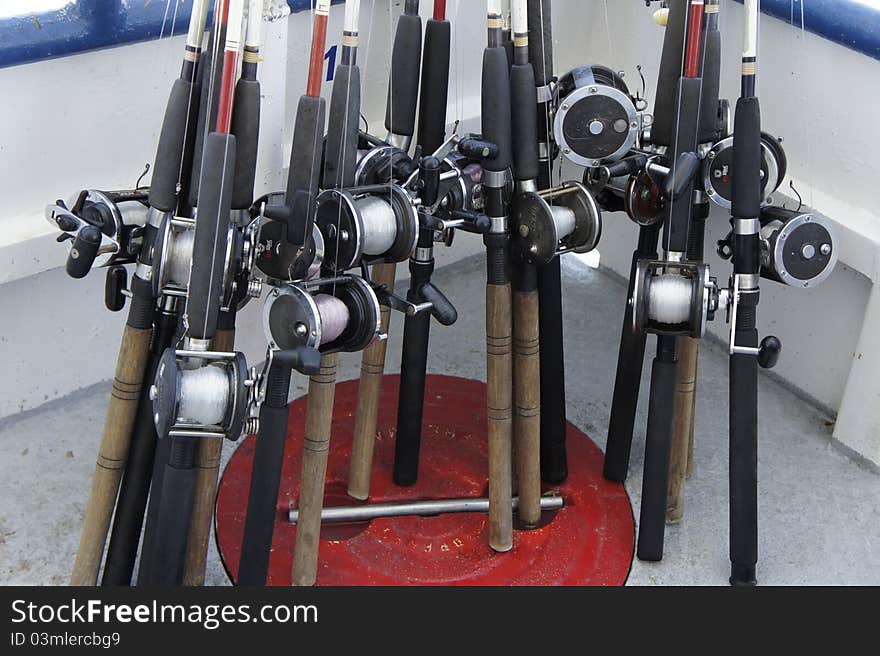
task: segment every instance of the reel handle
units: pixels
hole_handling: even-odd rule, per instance
[[[427,283],[420,289],[420,294],[424,300],[432,305],[431,314],[442,326],[450,326],[457,322],[458,316],[457,310],[445,295],[431,283]]]
[[[485,140],[472,137],[466,137],[459,142],[457,148],[460,153],[469,159],[476,161],[481,161],[484,159],[495,159],[499,153],[499,149],[497,145],[491,142]]]
[[[633,175],[645,169],[647,165],[648,159],[646,155],[638,154],[623,159],[609,165],[605,168],[608,178],[612,178]]]
[[[316,375],[320,372],[321,364],[321,355],[318,350],[310,347],[302,346],[293,349],[276,351],[273,355],[273,361],[284,367],[288,370],[292,370],[308,376]]]
[[[126,268],[121,265],[115,265],[107,269],[105,288],[105,306],[112,312],[117,312],[123,309],[125,302],[128,277]]]
[[[680,155],[672,169],[663,182],[662,188],[662,192],[665,198],[670,199],[678,199],[681,195],[687,191],[697,172],[700,166],[700,161],[695,152],[685,152]]]
[[[85,225],[76,235],[66,263],[66,271],[69,276],[75,279],[84,278],[89,272],[96,259],[102,240],[102,233],[98,228],[92,225]]]
[[[491,221],[486,215],[460,210],[454,210],[447,213],[448,219],[441,221],[441,229],[447,229],[452,228],[461,230],[468,233],[484,235],[490,231],[492,226]]]
[[[775,367],[779,360],[782,350],[782,342],[777,336],[767,336],[761,341],[757,356],[759,366],[764,369],[771,369]]]

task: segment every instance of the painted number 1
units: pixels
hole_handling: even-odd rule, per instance
[[[326,81],[330,82],[334,80],[338,48],[338,45],[333,45],[327,52],[323,58],[328,62],[327,69]]]

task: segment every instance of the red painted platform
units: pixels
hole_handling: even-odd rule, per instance
[[[553,514],[545,513],[545,522],[538,530],[515,530],[513,550],[505,554],[495,554],[487,545],[488,516],[479,514],[386,518],[359,525],[326,525],[321,536],[318,585],[621,585],[627,578],[633,553],[634,527],[630,503],[622,485],[606,481],[602,476],[602,453],[584,434],[568,424],[569,479],[560,487],[566,506]],[[411,488],[398,488],[391,479],[399,376],[387,376],[384,382],[373,473],[371,502],[486,496],[487,468],[485,385],[475,381],[443,376],[428,377],[419,483]],[[269,585],[290,585],[296,528],[287,521],[288,509],[298,498],[306,398],[293,402],[270,564]],[[218,544],[227,572],[237,573],[255,439],[251,436],[240,445],[223,474],[218,495],[216,522]],[[325,506],[358,504],[346,495],[348,470],[358,383],[354,381],[338,384],[325,498]]]

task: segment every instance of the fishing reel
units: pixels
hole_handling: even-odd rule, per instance
[[[162,356],[150,394],[158,437],[193,437],[197,438],[222,437],[236,441],[244,430],[249,398],[248,390],[254,386],[254,379],[248,370],[243,353],[229,353],[167,349]]]
[[[152,285],[155,296],[187,297],[195,238],[196,219],[177,217],[169,213],[163,216],[159,225],[154,244]],[[232,215],[228,231],[221,299],[221,311],[228,311],[234,307],[240,308],[252,298],[258,298],[262,291],[261,282],[251,277],[258,251],[259,221],[251,218],[248,210],[235,210]]]
[[[819,285],[831,275],[839,259],[836,229],[829,219],[817,213],[795,211],[773,206],[762,207],[760,218],[761,256],[761,278],[793,287],[808,288]],[[718,254],[724,259],[730,259],[732,255],[732,232],[719,242]]]
[[[279,192],[262,197],[255,205],[266,220],[261,220],[258,242],[255,257],[255,266],[271,281],[286,283],[313,279],[319,275],[323,263],[325,246],[323,236],[319,228],[313,224],[310,238],[301,246],[292,245],[286,238],[287,225],[283,221],[268,220],[275,210],[285,206],[285,193]]]
[[[564,156],[575,164],[589,168],[598,167],[620,160],[635,146],[644,122],[640,112],[645,108],[630,93],[620,74],[604,66],[593,65],[576,68],[560,78],[555,88],[553,104],[555,108],[553,130],[555,141]]]
[[[733,146],[733,137],[729,136],[715,144],[707,153],[703,161],[702,172],[702,182],[707,195],[712,202],[725,209],[730,209],[732,204]],[[762,133],[762,161],[761,165],[762,203],[768,205],[772,202],[771,197],[779,188],[787,173],[787,159],[780,140],[766,133]]]
[[[272,289],[263,310],[263,326],[270,348],[274,350],[295,350],[303,347],[316,350],[323,355],[341,352],[360,352],[369,347],[372,343],[385,337],[381,332],[380,304],[376,293],[368,283],[358,276],[346,275],[338,278],[286,285]]]
[[[591,192],[583,184],[569,181],[554,189],[538,192],[527,192],[519,195],[514,202],[512,233],[515,246],[533,265],[546,265],[555,257],[569,252],[586,253],[596,248],[601,238],[602,226],[601,210]]]
[[[418,236],[419,219],[416,201],[403,187],[394,183],[382,185],[371,185],[346,189],[327,190],[318,195],[315,224],[321,233],[326,248],[324,266],[336,272],[344,272],[365,263],[379,262],[394,263],[405,261],[414,250]]]
[[[45,216],[49,223],[61,230],[58,242],[71,242],[66,268],[67,274],[76,279],[85,277],[93,267],[108,267],[118,264],[127,264],[135,261],[141,246],[144,227],[147,223],[150,210],[148,203],[148,192],[144,190],[113,191],[109,192],[89,189],[80,192],[76,199],[69,203],[59,200],[46,208]]]
[[[703,263],[642,260],[638,262],[633,293],[630,302],[632,309],[632,329],[635,334],[652,333],[666,335],[683,335],[699,339],[705,334],[707,322],[713,319],[722,301],[716,280],[710,276],[709,266]]]

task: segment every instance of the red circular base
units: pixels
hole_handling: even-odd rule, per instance
[[[482,514],[454,514],[431,517],[384,518],[356,525],[327,525],[322,532],[317,580],[319,585],[618,585],[626,581],[633,553],[634,527],[630,504],[622,485],[606,481],[602,476],[602,453],[584,434],[568,424],[569,479],[560,487],[566,507],[546,516],[544,525],[536,530],[515,530],[513,550],[504,554],[494,553],[487,544],[487,516]],[[487,492],[487,467],[485,384],[441,375],[428,377],[419,483],[412,488],[399,488],[392,483],[392,471],[399,376],[385,377],[379,416],[370,503],[485,496]],[[269,585],[290,585],[296,527],[287,521],[288,509],[298,499],[302,445],[307,398],[293,402],[269,570]],[[223,474],[218,495],[216,523],[218,545],[224,564],[230,574],[238,570],[255,438],[249,437],[240,445]],[[325,497],[325,506],[357,505],[346,493],[358,383],[354,381],[338,384]]]

